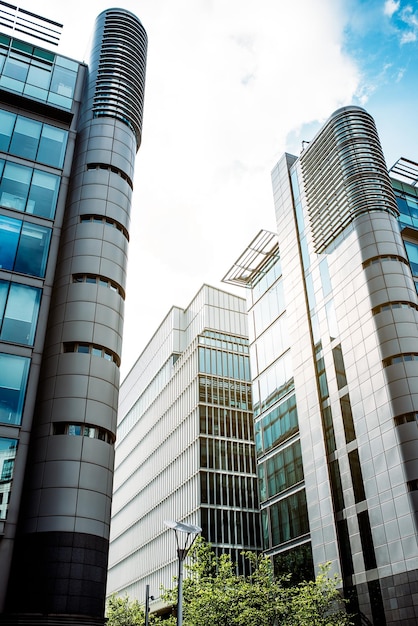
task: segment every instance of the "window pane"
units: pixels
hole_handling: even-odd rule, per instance
[[[32,168],[30,168],[12,163],[8,161],[5,165],[3,176],[0,187],[0,204],[5,207],[12,208],[23,212],[25,209],[26,203],[32,172]]]
[[[46,90],[49,88],[50,79],[51,77],[51,73],[49,69],[46,69],[32,65],[29,70],[27,81],[30,84]]]
[[[73,98],[74,89],[76,78],[76,73],[72,71],[59,66],[55,66],[51,83],[51,91],[68,98]]]
[[[67,132],[63,130],[50,126],[44,125],[38,151],[37,160],[40,162],[48,164],[57,167],[62,167],[64,159],[67,136]]]
[[[13,270],[22,221],[2,216],[0,217],[0,239],[1,243],[0,250],[0,269]]]
[[[51,229],[24,222],[19,243],[15,264],[15,271],[35,276],[44,277],[49,248]]]
[[[25,82],[28,71],[28,64],[25,62],[16,58],[10,56],[7,60],[4,67],[3,75],[10,77],[20,82]]]
[[[29,199],[27,207],[27,212],[44,217],[53,219],[55,212],[59,186],[59,177],[55,175],[35,170],[33,176],[31,188],[30,187]]]
[[[9,496],[11,488],[11,484],[13,476],[14,462],[17,450],[17,440],[0,437],[0,473],[1,489],[0,493],[2,497],[0,504],[0,519],[5,519],[7,515]]]
[[[10,152],[22,157],[34,160],[36,156],[42,124],[39,122],[22,117],[17,118],[10,147]]]
[[[12,135],[14,124],[16,119],[16,115],[5,111],[0,111],[0,150],[7,152],[9,147],[10,140]]]
[[[8,281],[0,280],[0,320],[2,320],[6,304],[9,287],[9,283]]]
[[[418,273],[418,245],[411,242],[404,241],[409,262],[411,266],[412,274],[417,277]]]
[[[31,345],[33,342],[36,326],[39,308],[41,290],[39,289],[17,284],[11,284],[7,305],[1,329],[1,339],[5,341],[10,341],[27,345]]]
[[[30,359],[22,357],[0,353],[0,422],[8,424],[20,424],[26,388]]]

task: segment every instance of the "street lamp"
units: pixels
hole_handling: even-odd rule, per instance
[[[202,532],[202,528],[198,526],[181,522],[171,521],[164,521],[164,524],[169,528],[174,529],[177,544],[178,566],[178,586],[177,619],[177,626],[182,626],[183,622],[183,563],[198,534]],[[182,547],[180,546],[179,533],[185,533],[186,537]]]

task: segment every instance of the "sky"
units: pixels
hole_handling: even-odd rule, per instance
[[[79,60],[88,60],[89,43],[97,14],[116,5],[137,14],[148,34],[148,53],[142,143],[136,159],[131,225],[125,323],[121,373],[124,378],[173,304],[185,309],[204,282],[246,297],[244,292],[221,283],[221,279],[261,229],[276,230],[270,172],[285,151],[299,156],[303,140],[310,141],[335,109],[350,104],[362,106],[375,118],[388,168],[401,156],[418,161],[418,0],[212,0],[122,0],[113,4],[103,0],[20,0],[18,6],[64,24],[59,52]]]

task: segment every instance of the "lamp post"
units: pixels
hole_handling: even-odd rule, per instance
[[[202,530],[199,526],[173,521],[164,521],[164,524],[169,528],[174,529],[177,544],[178,566],[178,586],[177,619],[177,626],[182,626],[183,622],[183,563],[197,536]],[[184,533],[186,536],[182,548],[179,539],[179,533]]]

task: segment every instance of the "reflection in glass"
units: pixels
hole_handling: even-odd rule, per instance
[[[14,267],[15,271],[35,276],[43,277],[45,272],[51,233],[51,229],[29,223],[24,223],[23,225]]]
[[[35,160],[42,126],[42,123],[24,117],[18,116],[15,126],[10,147],[10,152],[14,154],[28,159]]]
[[[5,165],[0,187],[0,204],[5,207],[15,209],[23,212],[25,209],[31,177],[32,169],[8,161]]]
[[[0,422],[3,423],[17,425],[21,423],[22,413],[30,362],[29,358],[0,353]]]
[[[6,519],[11,488],[11,484],[13,477],[14,463],[16,455],[18,442],[16,439],[11,439],[0,437],[0,482],[1,486],[0,495],[0,519]]]
[[[8,151],[9,146],[16,118],[15,114],[5,111],[0,110],[0,150],[6,152]]]
[[[22,222],[18,220],[2,216],[0,216],[0,239],[1,243],[0,250],[0,269],[13,270]]]
[[[0,340],[28,345],[32,345],[36,329],[40,300],[41,290],[39,289],[6,281],[0,281]]]

